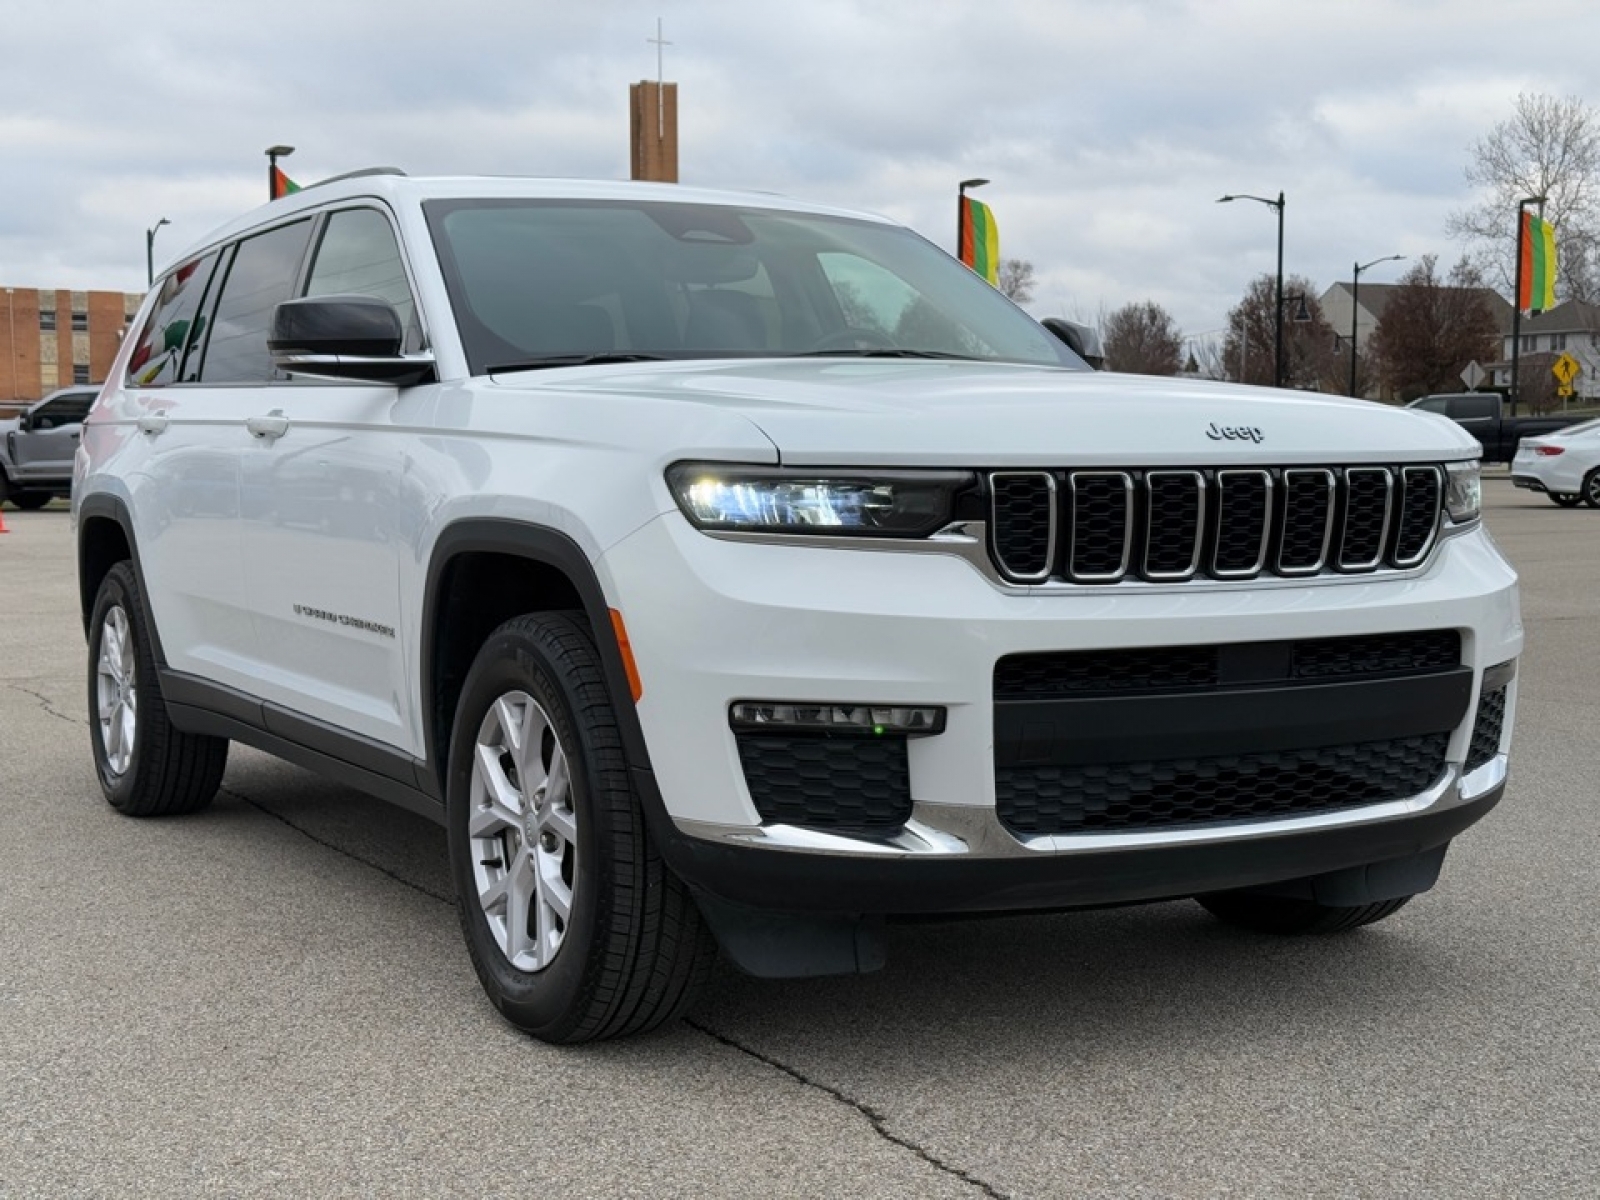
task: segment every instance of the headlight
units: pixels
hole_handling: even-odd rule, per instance
[[[1481,513],[1481,469],[1478,461],[1445,464],[1447,474],[1445,504],[1450,519],[1456,524],[1465,524],[1478,520]]]
[[[974,482],[971,473],[956,471],[931,472],[824,470],[819,471],[706,464],[677,464],[667,471],[667,481],[676,501],[689,520],[700,529],[838,536],[925,537],[951,521],[956,493]]]

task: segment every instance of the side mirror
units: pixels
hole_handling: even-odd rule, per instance
[[[1104,363],[1104,354],[1098,332],[1088,325],[1052,317],[1042,320],[1043,326],[1071,349],[1093,369],[1102,370]]]
[[[324,295],[295,299],[280,304],[275,308],[267,346],[275,365],[286,372],[341,380],[390,383],[405,387],[434,378],[434,360],[430,354],[404,356],[401,352],[403,334],[401,321],[394,307],[382,299],[363,295]]]

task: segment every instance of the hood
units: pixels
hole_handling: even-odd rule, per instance
[[[1281,464],[1476,458],[1480,445],[1453,422],[1373,402],[1212,382],[1001,364],[878,360],[789,359],[645,364],[578,368],[500,377],[502,386],[607,394],[632,402],[654,400],[714,408],[743,416],[771,439],[786,465],[1045,466],[1195,466],[1249,461]]]

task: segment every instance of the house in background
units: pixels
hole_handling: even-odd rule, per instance
[[[1365,355],[1370,337],[1391,300],[1401,289],[1401,285],[1361,282],[1353,297],[1351,282],[1345,281],[1330,286],[1319,299],[1324,318],[1335,332],[1337,350],[1349,358],[1352,329],[1352,310],[1354,306],[1354,333],[1358,353]],[[1514,311],[1509,301],[1490,288],[1465,289],[1478,295],[1492,313],[1508,359],[1505,365],[1505,384],[1509,384],[1509,364],[1510,340]],[[1498,364],[1482,363],[1483,368],[1492,375],[1499,385]],[[1380,398],[1377,391],[1368,389],[1367,398]],[[1529,322],[1523,321],[1524,334],[1529,331]]]
[[[1548,395],[1552,385],[1549,378],[1552,367],[1563,354],[1569,355],[1579,363],[1579,372],[1572,382],[1573,394],[1567,403],[1588,406],[1600,401],[1600,306],[1576,301],[1566,301],[1545,312],[1523,318],[1520,325],[1519,384],[1524,397]],[[1491,371],[1495,388],[1509,389],[1511,382],[1512,333],[1508,325],[1502,336],[1502,360],[1484,366]]]
[[[61,387],[77,383],[97,383],[103,381],[127,328],[143,299],[142,293],[4,287],[0,292],[0,381],[0,407],[22,407]]]

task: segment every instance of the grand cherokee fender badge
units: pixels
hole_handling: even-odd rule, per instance
[[[342,626],[356,628],[382,636],[392,638],[396,636],[394,627],[345,614],[336,613],[306,605],[295,603],[293,608],[296,615]]]
[[[1212,421],[1206,431],[1206,436],[1212,440],[1242,441],[1246,440],[1259,444],[1264,441],[1264,433],[1260,428],[1243,426],[1239,427],[1221,427]]]

